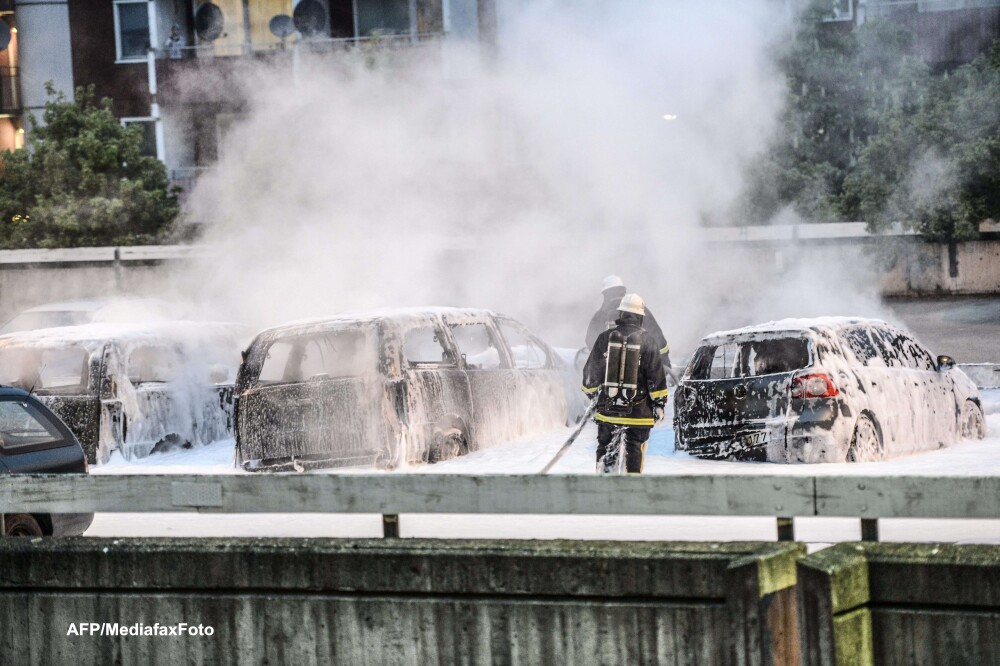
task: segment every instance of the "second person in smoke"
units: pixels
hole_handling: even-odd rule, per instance
[[[603,332],[612,328],[618,316],[618,307],[626,293],[626,287],[622,278],[616,275],[610,275],[604,278],[602,285],[603,303],[593,317],[588,327],[585,340],[586,347],[592,350],[599,335]],[[642,326],[649,334],[658,351],[666,372],[670,373],[669,345],[658,323],[652,313],[644,305],[643,321]]]
[[[653,425],[663,419],[668,393],[663,365],[660,359],[659,344],[643,326],[645,310],[642,298],[635,294],[626,294],[619,302],[614,327],[599,334],[595,340],[583,371],[583,391],[598,400],[595,419],[598,423],[597,470],[604,473],[613,472],[618,463],[618,450],[612,443],[617,429],[624,436],[625,470],[629,473],[642,473],[646,443]]]

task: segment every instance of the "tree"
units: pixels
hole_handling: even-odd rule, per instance
[[[170,229],[179,212],[176,196],[171,192],[165,166],[157,159],[142,155],[140,130],[137,126],[123,127],[110,111],[111,99],[96,100],[93,86],[78,88],[72,101],[54,90],[50,82],[46,87],[49,98],[40,125],[31,117],[32,128],[25,150],[0,153],[0,246],[7,248],[145,244],[156,242]]]
[[[845,213],[865,219],[873,230],[881,230],[896,221],[901,221],[931,238],[946,240],[963,240],[977,237],[980,222],[988,218],[1000,219],[1000,103],[1000,44],[998,40],[988,56],[958,68],[950,74],[930,81],[921,104],[913,111],[896,110],[884,118],[878,133],[862,152],[856,169],[846,180],[842,200]]]
[[[766,221],[788,205],[803,217],[816,222],[842,218],[841,197],[845,181],[870,138],[878,132],[883,115],[896,110],[904,115],[918,105],[929,74],[924,64],[908,54],[913,35],[904,28],[886,21],[872,20],[847,33],[822,21],[829,11],[829,3],[817,3],[801,15],[793,38],[778,55],[778,63],[788,82],[786,104],[781,120],[782,129],[762,163],[754,166],[745,200],[747,213],[756,221]]]

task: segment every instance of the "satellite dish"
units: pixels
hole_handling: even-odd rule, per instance
[[[301,0],[295,7],[293,13],[294,26],[303,36],[308,37],[313,36],[325,30],[327,17],[325,7],[317,0]]]
[[[213,3],[208,2],[201,5],[196,9],[194,18],[196,35],[202,40],[209,42],[213,41],[222,35],[224,26],[224,15],[221,9]]]
[[[11,40],[11,30],[9,25],[4,20],[0,19],[0,51],[6,50]]]
[[[293,18],[287,15],[281,14],[271,18],[269,22],[269,29],[271,33],[280,38],[284,39],[292,34],[296,30]]]

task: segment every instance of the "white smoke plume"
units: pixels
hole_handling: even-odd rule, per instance
[[[739,3],[636,0],[631,2],[543,2],[500,5],[497,52],[470,43],[344,55],[335,61],[301,58],[297,67],[257,69],[242,80],[250,108],[222,146],[220,162],[191,197],[196,216],[209,221],[208,239],[220,252],[198,269],[179,276],[178,286],[212,308],[214,317],[232,317],[259,327],[352,309],[423,304],[489,307],[519,318],[558,346],[580,346],[589,317],[600,301],[600,278],[615,272],[647,300],[674,345],[691,344],[721,321],[735,326],[754,322],[718,316],[727,304],[750,316],[803,314],[797,295],[807,283],[772,284],[772,271],[748,270],[701,244],[705,219],[740,224],[733,209],[745,173],[770,138],[784,98],[784,83],[771,57],[774,44],[787,36],[792,22],[780,3],[755,0]],[[813,304],[817,314],[854,314]]]

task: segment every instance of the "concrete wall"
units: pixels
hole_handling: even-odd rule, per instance
[[[177,263],[153,262],[124,262],[117,265],[113,261],[52,264],[25,264],[7,265],[0,263],[0,321],[5,321],[25,309],[46,303],[99,297],[126,296],[161,296],[162,286],[169,271],[177,269]]]
[[[803,653],[807,664],[874,664],[885,665],[1000,664],[1000,547],[983,545],[905,544],[843,544],[810,555],[798,562],[798,581]]]
[[[986,545],[843,543],[806,556],[804,545],[787,543],[666,543],[644,542],[262,539],[11,539],[0,540],[0,663],[257,664],[371,663],[376,664],[839,664],[1000,664],[1000,547]],[[212,634],[171,637],[109,634],[107,623],[135,628],[181,624],[212,628]],[[79,623],[95,623],[104,635],[72,633]]]
[[[951,276],[952,265],[947,244],[927,243],[914,236],[803,238],[778,238],[767,240],[712,241],[705,251],[715,261],[758,276],[793,279],[801,271],[823,270],[834,276],[860,275],[861,284],[878,284],[883,296],[963,295],[1000,293],[1000,239],[958,243],[955,253],[956,276]],[[210,255],[212,248],[120,248],[121,261],[114,261],[115,248],[87,248],[64,250],[30,250],[0,251],[0,322],[27,308],[50,302],[89,297],[161,295],[162,286],[171,272],[184,269],[184,262],[197,251],[200,255]],[[723,272],[715,276],[708,272],[700,279],[733,281],[734,272]],[[749,288],[761,283],[756,279],[743,286]],[[740,285],[732,286],[738,292]]]
[[[81,539],[3,540],[0,544],[0,662],[57,664],[100,663],[325,664],[795,664],[799,663],[794,585],[795,561],[805,553],[800,544],[715,544],[501,541],[241,539]],[[214,628],[213,636],[164,637],[67,635],[72,622],[208,625]]]
[[[954,277],[947,244],[926,242],[916,236],[898,236],[803,240],[784,240],[720,243],[713,247],[714,252],[748,271],[764,275],[780,276],[804,267],[827,271],[834,276],[861,274],[885,296],[967,295],[1000,293],[1000,240],[971,241],[955,245]]]

